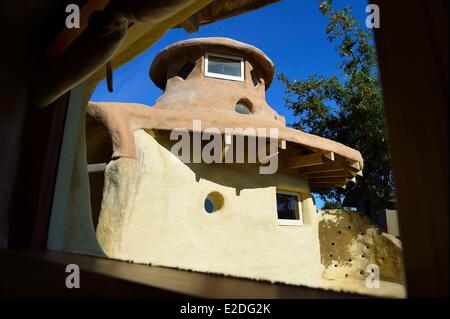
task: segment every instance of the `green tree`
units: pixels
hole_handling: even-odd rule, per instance
[[[342,208],[341,205],[342,204],[338,201],[325,201],[323,205],[322,209],[338,209]]]
[[[339,68],[340,74],[330,77],[311,75],[307,79],[296,81],[290,81],[283,73],[277,76],[285,85],[287,107],[292,110],[297,120],[292,124],[294,128],[322,136],[342,143],[360,151],[364,158],[364,176],[355,184],[348,183],[346,190],[338,188],[319,193],[324,200],[342,200],[343,196],[351,194],[372,202],[374,210],[384,207],[393,188],[392,173],[389,163],[389,157],[386,127],[382,104],[382,96],[375,50],[371,31],[360,24],[352,15],[352,7],[337,9],[333,6],[332,0],[320,2],[319,7],[321,14],[329,19],[326,33],[330,42],[336,44],[336,51],[340,58]]]

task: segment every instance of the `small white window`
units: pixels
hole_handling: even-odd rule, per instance
[[[210,77],[224,79],[239,81],[244,81],[244,59],[241,57],[231,56],[213,53],[205,53],[205,76]]]
[[[281,190],[277,190],[276,197],[277,205],[278,225],[303,225],[301,203],[301,198],[299,193],[292,192]]]

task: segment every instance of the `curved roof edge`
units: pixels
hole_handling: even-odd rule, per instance
[[[270,129],[270,124],[266,119],[256,116],[250,117],[238,114],[222,114],[218,117],[205,112],[182,112],[146,106],[148,105],[114,102],[89,102],[87,111],[88,115],[104,125],[111,136],[113,144],[113,158],[125,157],[136,158],[136,151],[134,141],[133,132],[140,129],[155,130],[181,130],[194,131],[193,120],[201,120],[202,125],[201,130],[213,127],[218,129],[225,134],[227,128],[253,128],[257,129],[262,128]],[[286,161],[284,161],[285,169],[297,169],[298,174],[307,174],[311,189],[329,188],[338,186],[342,187],[349,181],[355,180],[356,175],[362,175],[363,159],[359,151],[334,141],[280,125],[278,129],[278,139],[304,147],[313,153],[307,156],[309,161],[311,156],[315,158],[315,163],[304,163],[304,155],[299,156],[285,153]],[[253,133],[244,132],[235,135],[253,136]],[[279,152],[284,153],[282,148]]]

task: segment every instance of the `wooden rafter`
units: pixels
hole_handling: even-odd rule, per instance
[[[195,14],[191,16],[190,17],[180,24],[186,31],[186,32],[190,33],[197,32],[199,29],[199,24],[200,24],[198,16]]]
[[[318,177],[327,178],[333,177],[346,178],[353,178],[354,176],[352,172],[340,171],[331,171],[333,172],[328,172],[312,173],[308,175],[311,178],[320,178]]]
[[[284,169],[291,169],[307,167],[319,165],[323,164],[328,161],[334,161],[334,153],[330,152],[322,153],[324,152],[318,152],[312,154],[296,156],[289,158],[284,161]]]
[[[286,140],[284,139],[280,139],[279,142],[278,147],[283,150],[286,150]]]
[[[232,135],[228,134],[224,134],[223,136],[223,140],[222,157],[222,161],[225,161],[226,156],[232,146],[232,143],[233,139]]]
[[[360,163],[359,162],[355,162],[350,165],[353,169],[354,169],[358,171],[362,170],[361,169]]]
[[[348,179],[344,178],[341,178],[336,177],[332,178],[308,178],[308,182],[311,184],[345,184]]]
[[[91,15],[94,11],[101,11],[109,4],[110,0],[90,0],[80,9],[80,28],[64,28],[50,46],[47,51],[47,56],[49,60],[55,59],[55,58],[63,53],[88,26],[89,19]]]
[[[356,183],[356,177],[352,177],[354,178],[346,179],[346,182],[349,182]]]
[[[320,184],[312,184],[310,183],[309,185],[312,192],[316,191],[329,189],[331,188],[342,187],[343,185],[336,184],[332,183],[330,183],[324,184],[326,183]]]
[[[347,163],[343,161],[329,161],[331,162],[327,162],[320,165],[316,165],[308,167],[304,167],[299,170],[300,175],[301,174],[307,174],[309,175],[315,173],[331,172],[344,171],[348,171],[349,167]]]

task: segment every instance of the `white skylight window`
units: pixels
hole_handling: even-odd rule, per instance
[[[205,53],[205,76],[210,77],[231,80],[244,82],[244,58],[241,57],[225,55],[213,53]]]

